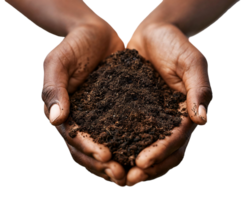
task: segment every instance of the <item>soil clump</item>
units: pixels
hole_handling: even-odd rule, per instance
[[[70,137],[75,137],[78,132],[87,132],[94,141],[98,143],[103,144],[109,148],[112,154],[112,159],[118,162],[128,169],[135,165],[135,159],[142,150],[156,141],[162,139],[171,135],[171,130],[180,125],[182,120],[181,116],[188,116],[184,108],[181,112],[178,105],[186,100],[186,96],[179,92],[172,90],[164,81],[159,74],[153,67],[151,63],[140,56],[136,50],[131,50],[127,49],[111,55],[99,64],[96,69],[90,74],[88,78],[70,98],[71,106],[69,125],[75,124],[79,127],[70,132]]]

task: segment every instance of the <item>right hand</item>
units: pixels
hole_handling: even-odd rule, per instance
[[[139,26],[128,45],[128,48],[133,49],[137,49],[142,56],[151,61],[155,68],[160,74],[166,83],[173,89],[187,95],[186,106],[188,114],[191,118],[184,118],[180,126],[173,129],[171,137],[166,137],[165,139],[156,141],[154,144],[142,150],[136,159],[136,166],[129,171],[127,177],[127,184],[131,186],[142,181],[151,180],[163,175],[176,166],[181,162],[184,156],[186,148],[192,133],[197,124],[204,125],[207,121],[207,117],[206,110],[212,98],[212,94],[207,71],[207,62],[203,55],[191,44],[186,36],[176,27],[171,24],[165,23],[152,23],[150,18],[144,22],[144,26]]]
[[[73,93],[84,81],[87,77],[95,68],[101,60],[115,52],[124,49],[124,45],[116,33],[108,24],[98,17],[95,17],[92,24],[83,24],[80,26],[74,28],[66,37],[46,58],[44,64],[44,83],[42,95],[42,98],[45,104],[45,113],[52,125],[56,126],[58,130],[65,140],[74,160],[91,172],[99,176],[112,181],[122,186],[126,184],[126,174],[122,166],[116,162],[112,161],[108,161],[111,159],[111,154],[108,148],[104,146],[93,142],[93,140],[89,137],[84,137],[79,133],[74,139],[69,136],[70,127],[66,122],[70,112],[70,108],[69,93]]]

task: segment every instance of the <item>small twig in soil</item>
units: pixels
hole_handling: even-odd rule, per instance
[[[116,151],[112,152],[115,154],[116,153],[121,154],[125,153],[122,151]]]
[[[110,134],[111,135],[112,135],[108,129],[109,128],[104,129],[107,130]]]

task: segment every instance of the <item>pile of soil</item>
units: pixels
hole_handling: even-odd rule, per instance
[[[112,159],[120,163],[126,168],[130,167],[135,165],[135,159],[142,150],[159,139],[163,139],[171,134],[171,130],[181,124],[181,115],[187,116],[185,109],[179,112],[179,103],[186,101],[186,96],[169,88],[158,73],[154,69],[151,63],[140,56],[136,50],[131,50],[127,49],[113,54],[103,61],[74,94],[70,97],[71,107],[70,117],[71,119],[70,124],[76,124],[80,127],[70,133],[70,137],[75,137],[78,131],[89,133],[96,143],[103,144],[109,148],[112,154]]]

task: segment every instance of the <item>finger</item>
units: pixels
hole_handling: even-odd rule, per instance
[[[186,36],[176,27],[172,25],[162,25],[159,27],[154,27],[154,32],[150,36],[146,42],[145,48],[138,48],[139,52],[153,63],[156,69],[171,88],[187,94],[188,113],[194,123],[201,125],[205,124],[207,121],[207,112],[208,106],[212,98],[212,94],[207,69],[207,62],[204,56],[191,44]],[[132,42],[137,49],[139,41],[139,35]],[[133,44],[128,46],[132,48]]]
[[[110,160],[112,155],[111,154],[110,149],[105,146],[101,144],[95,143],[88,133],[85,133],[77,131],[76,135],[74,138],[70,136],[70,133],[72,130],[77,128],[77,126],[73,127],[68,124],[68,121],[65,122],[65,123],[59,126],[57,126],[57,129],[68,144],[69,144],[75,148],[83,154],[85,154],[92,157],[101,162],[106,162]]]
[[[136,164],[139,168],[144,169],[148,168],[153,165],[159,163],[163,162],[164,160],[174,152],[183,146],[187,141],[196,127],[196,124],[193,123],[190,118],[186,117],[183,117],[182,121],[179,127],[177,127],[172,130],[172,134],[170,136],[166,136],[165,139],[157,141],[150,146],[146,148],[140,153],[136,159]]]
[[[96,143],[95,144],[93,140],[88,133],[81,133],[77,132],[76,135],[77,136],[73,139],[69,134],[70,130],[75,129],[68,124],[69,118],[65,123],[61,125],[56,127],[57,129],[65,140],[65,141],[73,146],[81,152],[85,154],[93,157],[99,161],[104,162],[106,162],[110,160],[111,158],[111,154],[109,149],[103,145]],[[44,106],[44,111],[47,117],[48,117],[49,113],[47,108],[48,107]]]
[[[109,177],[110,180],[121,186],[124,186],[126,182],[126,175],[124,170],[122,166],[118,163],[114,161],[112,161],[105,163],[100,162],[86,155],[85,155],[80,152],[75,148],[70,145],[68,145],[68,147],[71,153],[73,158],[76,162],[82,166],[86,167],[88,170],[92,172],[98,176],[102,177],[106,179]]]
[[[74,139],[73,139],[66,134],[68,132],[73,128],[68,125],[69,118],[64,124],[55,127],[58,133],[64,140],[65,145],[67,146],[67,150],[70,155],[72,155],[76,163],[80,162],[77,158],[82,157],[84,161],[89,165],[83,164],[87,170],[93,174],[98,177],[102,177],[102,179],[109,182],[113,182],[115,184],[120,187],[126,187],[126,175],[125,171],[121,165],[114,161],[110,161],[106,170],[106,174],[109,174],[109,179],[105,176],[97,172],[92,169],[94,165],[92,161],[91,157],[96,159],[98,161],[102,162],[106,162],[110,160],[112,155],[108,147],[98,143],[94,143],[92,138],[90,138],[89,134],[85,133],[78,133]],[[43,105],[42,103],[45,117],[49,116],[48,115],[48,111],[44,103]]]
[[[138,183],[143,181],[150,180],[157,178],[163,175],[169,171],[171,169],[179,165],[182,160],[183,160],[184,156],[185,150],[189,141],[189,139],[181,148],[167,158],[162,162],[146,169],[140,169],[139,167],[135,167],[131,169],[128,173],[127,178],[127,184],[128,186],[132,186]]]
[[[105,174],[104,170],[107,166],[107,164],[102,164],[101,162],[95,161],[96,160],[92,158],[81,153],[76,149],[72,146],[65,142],[65,146],[67,151],[68,152],[71,159],[76,165],[78,165],[83,168],[88,172],[93,175],[106,181],[111,182],[110,177],[106,174]]]
[[[146,180],[151,180],[159,177],[165,174],[171,169],[179,165],[183,159],[184,157],[185,148],[181,148],[161,163],[154,165],[154,166],[144,170],[144,174],[145,173],[148,175],[148,179]]]
[[[68,71],[64,67],[60,61],[56,59],[56,55],[50,54],[48,55],[44,63],[44,84],[42,94],[42,98],[49,112],[49,119],[52,125],[59,125],[63,123],[67,118],[69,114],[69,109],[70,105],[68,92],[67,89],[69,76],[68,78]]]
[[[111,158],[111,154],[109,149],[105,146],[94,142],[90,135],[86,133],[78,133],[76,137],[74,138],[67,136],[67,142],[78,149],[81,152],[87,155],[91,156],[97,160],[101,162],[106,162],[110,160]]]
[[[184,65],[184,69],[186,69],[183,75],[182,79],[184,83],[187,93],[187,103],[188,113],[193,122],[200,125],[204,125],[207,121],[207,111],[209,104],[212,99],[212,92],[209,80],[207,68],[207,62],[203,55],[201,54],[197,51],[197,53],[190,58],[184,59],[181,63],[181,65]]]

